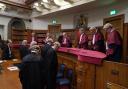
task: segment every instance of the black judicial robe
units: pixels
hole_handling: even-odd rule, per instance
[[[19,51],[20,51],[20,55],[21,59],[26,56],[26,55],[30,53],[28,47],[23,45],[21,45]]]
[[[41,50],[41,54],[44,59],[46,58],[46,54],[49,48],[50,50],[51,47],[52,46],[46,43],[42,48]]]
[[[58,64],[57,55],[55,50],[51,47],[50,46],[46,52],[45,50],[44,56],[45,54],[44,58],[45,64],[45,72],[46,70],[45,79],[46,77],[45,81],[46,85],[46,89],[56,89],[56,77]]]
[[[41,73],[41,63],[40,65],[41,62],[39,61],[43,60],[41,56],[34,54],[30,54],[24,57],[20,67],[19,69],[20,69],[19,73],[19,77],[22,85],[22,89],[44,89],[43,86],[43,75]]]
[[[61,35],[58,37],[58,41],[61,45],[63,40],[63,35]]]

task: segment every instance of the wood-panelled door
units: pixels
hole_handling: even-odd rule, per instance
[[[59,35],[60,35],[61,29],[61,24],[58,24],[54,25],[48,25],[48,29],[49,33],[51,33],[54,40],[55,42],[57,40]]]

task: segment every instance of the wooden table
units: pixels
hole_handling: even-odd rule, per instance
[[[19,72],[17,71],[9,71],[7,68],[7,67],[12,66],[13,63],[17,63],[20,61],[15,62],[10,60],[6,62],[4,62],[2,63],[3,71],[1,75],[0,73],[0,89],[22,89],[21,84],[19,78]]]

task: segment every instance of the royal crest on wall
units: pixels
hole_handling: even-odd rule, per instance
[[[81,28],[81,27],[86,29],[87,27],[87,17],[84,16],[84,14],[80,14],[82,15],[75,16],[74,21],[74,28]]]

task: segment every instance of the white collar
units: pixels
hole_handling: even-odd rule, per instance
[[[111,29],[110,33],[111,32],[112,32],[116,29]]]

